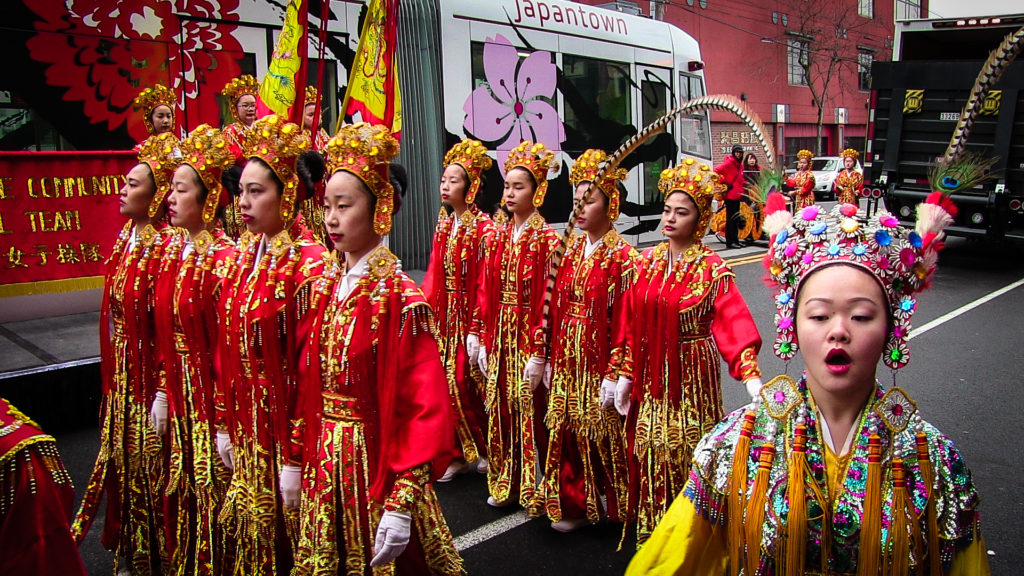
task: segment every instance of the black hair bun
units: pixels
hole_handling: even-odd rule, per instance
[[[235,165],[221,172],[221,182],[227,192],[234,198],[240,195],[240,179],[242,171],[242,167]]]
[[[326,170],[326,165],[323,157],[317,150],[306,150],[297,157],[296,164],[296,172],[308,190],[315,190],[315,183],[323,181]]]
[[[395,190],[396,194],[401,197],[404,197],[408,186],[408,174],[406,169],[403,165],[396,163],[391,163],[389,167],[389,176],[390,182]]]

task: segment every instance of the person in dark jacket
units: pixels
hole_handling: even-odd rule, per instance
[[[726,248],[739,248],[737,219],[740,207],[740,203],[744,190],[745,181],[742,164],[744,149],[742,145],[736,143],[732,148],[731,155],[725,159],[723,163],[713,169],[720,177],[720,182],[726,186],[725,196],[726,214]]]

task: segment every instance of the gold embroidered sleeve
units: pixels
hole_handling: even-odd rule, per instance
[[[388,511],[410,513],[417,502],[421,499],[424,488],[429,480],[431,467],[428,462],[399,474],[391,491],[384,504],[384,509]]]
[[[739,372],[741,381],[745,381],[752,378],[761,378],[761,372],[759,368],[757,357],[758,357],[757,351],[751,347],[743,350],[740,356],[740,365]]]

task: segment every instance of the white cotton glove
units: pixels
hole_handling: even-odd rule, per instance
[[[747,391],[751,398],[751,403],[756,403],[761,400],[760,391],[763,384],[760,378],[755,377],[749,379],[744,382]]]
[[[297,465],[287,464],[282,467],[279,477],[279,484],[282,500],[286,508],[290,509],[294,509],[298,507],[300,502],[301,484],[301,467]]]
[[[600,391],[600,397],[601,407],[604,409],[608,409],[614,407],[616,388],[617,384],[615,380],[607,379],[602,379]]]
[[[168,424],[168,407],[167,396],[164,391],[157,391],[151,407],[150,420],[151,425],[160,436],[166,435]]]
[[[488,375],[488,364],[487,351],[485,346],[481,344],[479,348],[479,353],[478,360],[477,364],[480,371],[486,379]]]
[[[229,434],[224,431],[217,431],[216,435],[217,447],[217,451],[222,461],[227,468],[233,470],[234,468],[234,449]]]
[[[616,410],[625,417],[628,413],[631,405],[630,394],[631,396],[632,379],[621,375],[616,383],[614,403]]]
[[[480,340],[478,336],[473,334],[469,334],[466,339],[467,356],[471,365],[478,365],[479,361],[480,345]]]
[[[398,557],[405,549],[410,541],[411,527],[411,516],[400,512],[384,511],[377,529],[374,545],[374,556],[371,562],[371,567],[378,567],[389,563]]]
[[[522,378],[528,381],[531,391],[536,390],[542,379],[547,361],[543,358],[534,356],[529,358],[523,373]]]
[[[553,370],[552,365],[550,362],[545,365],[543,380],[543,383],[546,389],[550,389],[551,385]]]

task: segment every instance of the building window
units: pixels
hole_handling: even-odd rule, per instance
[[[858,0],[858,11],[859,15],[868,18],[873,18],[873,4],[874,0]]]
[[[859,90],[864,91],[870,90],[871,76],[871,67],[874,57],[872,53],[868,52],[858,52],[858,68]]]
[[[895,20],[900,21],[918,19],[924,18],[925,16],[922,6],[922,0],[897,0],[895,8],[896,9]]]
[[[791,85],[802,86],[808,85],[805,68],[808,64],[809,41],[794,39],[788,39],[787,46],[788,83]]]

